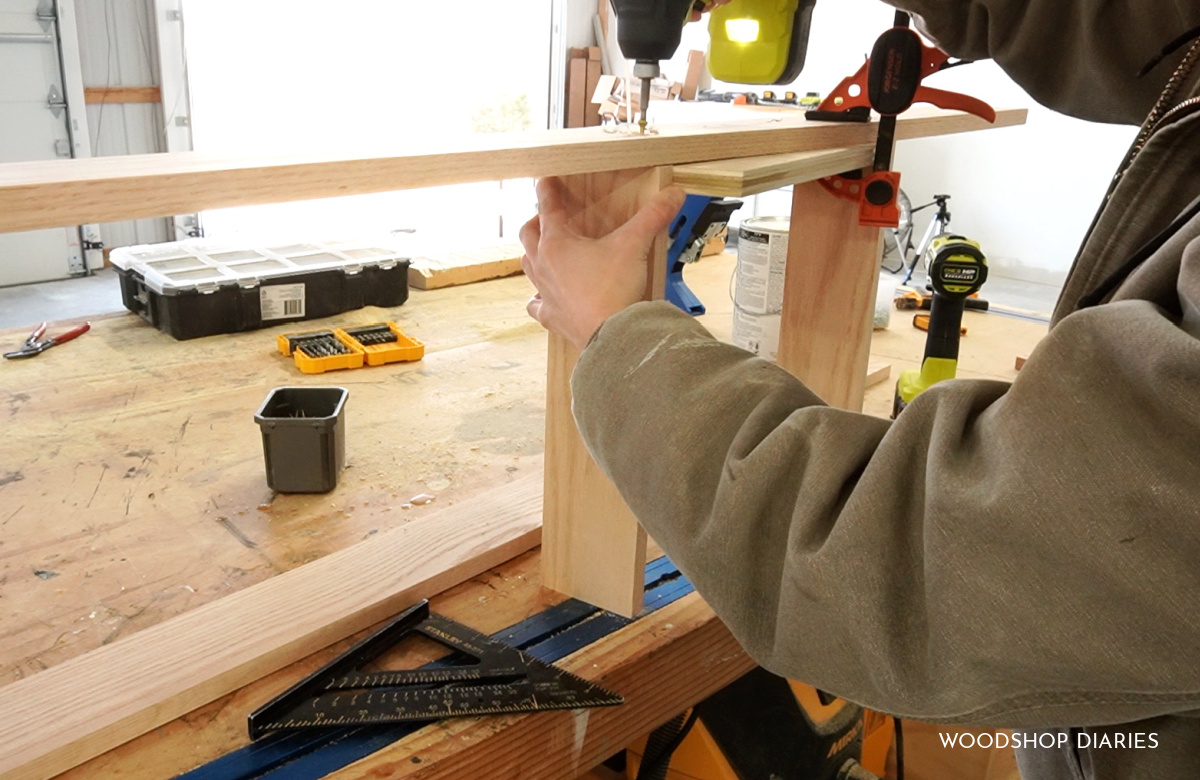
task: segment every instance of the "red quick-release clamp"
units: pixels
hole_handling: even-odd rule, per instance
[[[878,37],[869,58],[855,74],[843,80],[807,118],[815,120],[868,121],[870,108],[881,114],[873,171],[865,176],[858,172],[821,178],[820,183],[833,195],[860,203],[860,225],[895,228],[899,222],[898,198],[900,174],[891,170],[892,151],[894,146],[896,117],[917,102],[929,103],[940,108],[968,112],[992,124],[996,117],[994,109],[985,102],[967,95],[926,87],[922,83],[927,76],[965,62],[949,63],[950,56],[935,47],[925,45],[917,33],[909,28],[909,15],[897,11],[895,26]]]

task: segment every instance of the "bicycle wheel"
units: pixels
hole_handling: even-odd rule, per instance
[[[883,231],[884,236],[882,254],[880,260],[880,267],[892,274],[898,273],[904,269],[909,252],[913,249],[912,242],[913,220],[911,202],[905,192],[901,189],[898,194],[897,200],[900,212],[898,226],[894,228],[888,228]],[[889,268],[893,263],[896,268]]]

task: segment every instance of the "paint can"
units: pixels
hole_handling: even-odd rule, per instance
[[[789,217],[755,217],[743,221],[739,227],[733,314],[732,343],[771,361],[775,361],[778,348],[790,222]]]

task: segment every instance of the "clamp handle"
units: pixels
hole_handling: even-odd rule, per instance
[[[897,116],[917,102],[929,103],[944,109],[964,111],[979,116],[989,122],[995,122],[995,111],[984,101],[962,94],[923,86],[922,80],[944,68],[951,57],[937,48],[924,44],[917,33],[908,27],[897,26],[885,31],[876,42],[869,59],[851,76],[844,78],[820,104],[817,110],[838,112],[857,107],[870,107],[883,116]]]

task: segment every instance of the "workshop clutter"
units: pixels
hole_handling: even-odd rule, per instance
[[[283,355],[292,357],[297,367],[305,374],[317,374],[333,370],[383,365],[396,362],[411,362],[423,358],[425,346],[422,342],[406,335],[395,322],[387,322],[344,328],[325,329],[302,333],[282,334],[277,337],[277,349]]]
[[[273,247],[250,247],[219,244],[201,238],[187,241],[117,248],[109,255],[118,272],[124,306],[159,329],[180,340],[258,329],[293,321],[327,317],[366,306],[395,307],[407,301],[409,259],[388,248],[361,242],[305,242]]]

